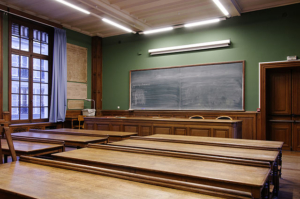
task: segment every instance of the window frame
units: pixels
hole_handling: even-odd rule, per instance
[[[27,19],[21,18],[10,14],[9,19],[9,33],[8,38],[9,44],[8,51],[9,57],[8,61],[9,69],[8,83],[9,89],[8,96],[8,100],[10,115],[10,119],[11,123],[29,123],[48,122],[49,120],[50,109],[51,97],[52,75],[53,51],[53,47],[54,29],[51,27]],[[24,120],[19,119],[19,120],[11,120],[12,112],[12,69],[12,53],[21,56],[25,56],[29,57],[29,86],[28,97],[29,95],[28,104],[29,102],[28,109],[28,119]],[[33,58],[48,60],[48,118],[44,119],[33,119]],[[29,28],[29,51],[24,51],[12,48],[12,24],[15,23],[21,26],[25,26]],[[33,53],[33,29],[48,33],[48,55],[39,54]],[[17,81],[21,82],[21,78]],[[19,114],[21,112],[19,109]],[[21,107],[19,104],[19,108]],[[42,84],[42,82],[39,83]],[[42,94],[39,95],[42,96]],[[41,98],[40,101],[41,104]]]

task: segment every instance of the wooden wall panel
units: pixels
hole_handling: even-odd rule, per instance
[[[102,105],[102,38],[95,36],[96,37],[92,37],[92,98],[93,100],[94,98],[96,107],[92,107],[95,109],[96,109],[96,115],[101,115]]]
[[[293,143],[294,141],[293,146],[293,150],[296,151],[300,151],[300,123],[296,123],[298,124],[294,124],[293,135]]]
[[[116,116],[139,117],[157,117],[184,118],[188,118],[193,115],[200,115],[208,119],[214,119],[221,115],[225,115],[230,116],[233,120],[243,120],[242,129],[242,139],[262,139],[260,128],[255,125],[260,124],[260,120],[259,122],[257,116],[260,113],[249,111],[244,112],[210,111],[139,111],[132,111],[116,110],[114,111],[104,110],[101,115],[106,116]],[[195,129],[192,130],[187,130],[187,135],[207,136],[208,133],[211,137],[213,132],[209,132],[205,130],[198,131]]]
[[[152,135],[152,126],[147,126],[141,125],[139,135],[140,136]]]
[[[97,130],[101,130],[108,131],[110,130],[109,124],[97,124]]]
[[[211,129],[210,128],[204,129],[190,128],[189,133],[189,135],[194,136],[199,136],[210,137],[212,136],[211,131]]]
[[[128,125],[124,124],[123,127],[124,125],[124,132],[135,132],[139,133],[139,125]]]
[[[170,127],[162,126],[164,127],[160,126],[153,126],[154,135],[155,134],[172,134],[172,127]]]
[[[177,135],[187,135],[187,128],[177,127],[175,127],[174,130],[174,134]]]
[[[213,132],[213,137],[228,138],[229,136],[229,130],[227,129],[214,129]]]
[[[268,129],[271,129],[270,136],[271,136],[271,140],[276,141],[284,141],[283,148],[281,149],[286,150],[290,150],[292,145],[291,141],[292,141],[291,137],[292,125],[291,123],[271,123],[271,128]]]

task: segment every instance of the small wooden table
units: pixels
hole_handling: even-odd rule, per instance
[[[40,140],[36,139],[36,140],[25,141],[19,140],[13,140],[14,147],[17,156],[23,155],[32,156],[37,156],[44,155],[61,152],[65,151],[64,142],[62,141],[48,141],[48,143],[44,142],[44,143]],[[7,157],[11,155],[9,149],[7,142],[5,139],[1,139],[2,150],[4,155],[4,161],[6,164],[7,160]]]
[[[74,135],[91,136],[98,137],[98,136],[102,137],[105,136],[109,136],[109,141],[119,141],[124,139],[128,139],[130,136],[134,136],[138,134],[137,133],[127,132],[109,131],[92,130],[78,129],[61,128],[59,129],[50,129],[46,130],[32,129],[28,131],[33,132],[46,133],[61,134]]]
[[[105,143],[105,145],[108,141],[108,137],[107,136],[99,137],[88,136],[72,135],[58,134],[48,133],[28,132],[21,132],[17,133],[13,133],[12,136],[13,140],[15,138],[26,138],[30,139],[35,138],[44,139],[59,140],[64,141],[66,146],[74,146],[80,148],[85,147],[89,144],[87,143]]]
[[[29,157],[21,157],[20,161],[0,165],[0,198],[20,199],[24,198],[40,198],[51,199],[55,198],[59,199],[72,198],[88,198],[95,199],[99,198],[112,199],[118,198],[127,199],[151,199],[155,198],[168,199],[170,198],[175,199],[196,199],[200,198],[207,199],[212,199],[223,198],[222,195],[227,195],[233,193],[249,198],[251,197],[245,193],[240,193],[228,190],[220,190],[206,185],[207,189],[192,184],[173,182],[153,177],[147,179],[141,175],[127,173],[100,169],[88,167],[83,165],[63,163],[51,160],[46,160]],[[220,191],[219,195],[215,192],[214,196],[206,195],[201,193],[207,192]],[[191,190],[189,187],[196,189],[192,192],[186,190]],[[149,183],[150,184],[141,183],[142,180]],[[163,186],[157,186],[160,182]],[[239,198],[234,196],[230,198]],[[116,177],[109,177],[112,175]]]
[[[270,168],[265,168],[245,166],[225,163],[207,161],[188,159],[170,157],[154,155],[127,152],[92,148],[84,148],[82,149],[70,151],[52,155],[56,160],[72,162],[94,166],[146,175],[160,177],[175,180],[208,185],[217,187],[237,190],[242,191],[251,192],[254,198],[261,198],[261,193],[263,189],[267,190],[267,194],[269,194],[269,183],[268,183]]]
[[[74,115],[70,116],[66,116],[65,118],[65,122],[69,122],[68,121],[72,124],[71,125],[72,130],[74,126],[74,121],[78,121],[78,116],[77,115]],[[63,127],[65,127],[64,124]]]

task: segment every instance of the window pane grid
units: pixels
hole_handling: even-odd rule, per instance
[[[29,56],[23,56],[15,53],[18,51],[14,51],[15,54],[11,54],[11,113],[12,111],[11,120],[29,120],[29,108],[31,105],[31,119],[48,119],[49,89],[49,80],[48,61],[47,59],[31,58],[29,61]],[[30,32],[28,27],[13,23],[12,22],[11,47],[13,49],[29,52],[31,44],[32,53],[48,56],[49,48],[49,40],[48,33],[39,30],[33,29],[31,37],[29,35]],[[33,89],[30,94],[31,104],[29,102],[29,89]],[[30,38],[33,39],[30,45],[29,42]]]

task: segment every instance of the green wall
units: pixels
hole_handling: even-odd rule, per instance
[[[91,98],[91,59],[92,39],[91,37],[68,29],[66,29],[67,37],[67,43],[69,43],[83,47],[87,48],[88,52],[87,67],[88,72],[87,70],[88,79],[87,86],[88,90],[87,92],[88,98]],[[8,17],[7,15],[3,15],[3,46],[3,111],[9,111],[8,108]],[[89,102],[85,102],[85,108],[89,108],[91,107],[91,103]]]
[[[119,36],[109,37],[103,39],[103,110],[116,110],[118,105],[122,111],[129,109],[129,71],[131,70],[186,65],[206,63],[225,62],[241,60],[245,60],[245,111],[256,111],[259,105],[259,62],[266,62],[286,60],[286,57],[290,55],[296,55],[300,56],[300,4],[243,14],[239,17],[234,17],[216,24],[189,29],[182,28],[173,30],[172,32],[154,35],[144,35],[126,34]],[[221,40],[231,39],[231,47],[190,52],[152,56],[147,53],[149,49],[172,46]]]

